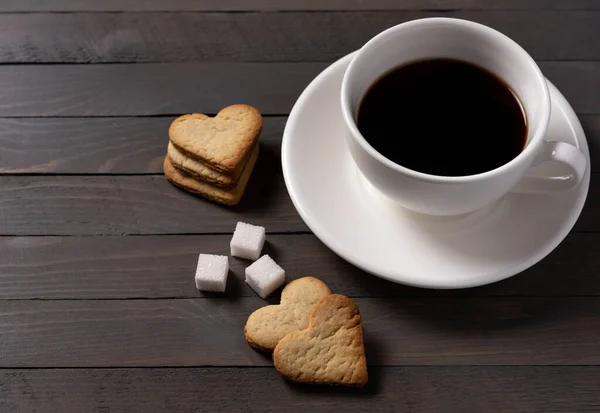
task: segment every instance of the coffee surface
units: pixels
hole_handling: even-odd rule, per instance
[[[363,136],[374,149],[395,163],[415,171],[440,176],[464,176],[478,174],[498,168],[515,158],[524,148],[527,135],[527,121],[521,105],[516,95],[504,81],[490,72],[473,64],[453,59],[429,59],[414,62],[395,68],[378,79],[368,90],[360,104],[357,119],[358,128]]]

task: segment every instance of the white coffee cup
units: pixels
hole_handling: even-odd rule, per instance
[[[407,209],[431,215],[456,215],[471,212],[490,204],[511,191],[530,192],[554,192],[568,190],[578,185],[583,178],[587,165],[586,157],[577,147],[564,142],[549,142],[544,139],[550,116],[551,105],[548,87],[544,76],[530,55],[515,42],[498,31],[474,22],[451,18],[427,18],[407,22],[388,29],[371,39],[354,56],[344,76],[341,89],[341,107],[348,130],[346,141],[353,158],[362,173],[375,188]],[[414,171],[393,162],[379,153],[366,141],[357,128],[356,117],[361,100],[371,85],[384,74],[392,69],[407,63],[429,58],[451,58],[463,60],[487,69],[505,81],[517,95],[524,109],[528,124],[528,134],[525,147],[519,155],[506,164],[490,171],[474,175],[454,177],[431,175]],[[557,161],[567,166],[571,172],[568,176],[540,177],[526,176],[532,167],[546,161]],[[485,139],[486,130],[481,130],[481,137]],[[414,136],[405,139],[419,139],[424,137]],[[402,115],[398,113],[399,127]]]

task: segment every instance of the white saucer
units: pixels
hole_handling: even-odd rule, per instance
[[[534,265],[555,249],[572,228],[580,214],[588,192],[590,176],[589,151],[582,127],[571,107],[559,91],[549,83],[552,101],[552,112],[547,139],[564,141],[577,145],[588,158],[588,168],[583,182],[574,190],[556,195],[509,194],[496,204],[474,213],[457,217],[430,217],[407,211],[381,195],[362,177],[347,150],[344,137],[344,125],[339,105],[340,86],[344,72],[353,55],[348,55],[330,66],[312,81],[297,101],[289,117],[283,137],[282,162],[285,181],[292,200],[302,218],[319,239],[341,257],[363,270],[394,282],[429,288],[466,288],[492,283],[512,276]],[[560,165],[545,164],[536,171],[541,174],[555,173]]]

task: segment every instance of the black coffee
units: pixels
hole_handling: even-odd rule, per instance
[[[527,133],[526,117],[516,95],[504,81],[486,70],[470,63],[451,59],[431,59],[411,63],[394,69],[381,77],[368,90],[359,107],[357,124],[361,133],[374,149],[393,162],[413,170],[429,174],[445,176],[464,176],[486,172],[501,166],[512,160],[524,149]]]

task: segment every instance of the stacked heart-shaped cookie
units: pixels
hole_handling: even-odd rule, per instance
[[[353,386],[360,387],[367,383],[368,378],[361,318],[358,308],[351,299],[342,295],[332,294],[327,286],[321,281],[313,277],[304,277],[291,282],[282,291],[280,304],[260,308],[250,315],[244,330],[245,336],[250,345],[262,351],[273,351],[273,359],[276,369],[288,379],[298,382]]]
[[[222,204],[233,205],[239,203],[255,165],[259,152],[258,138],[262,129],[262,116],[258,110],[248,105],[237,104],[224,108],[214,118],[201,114],[188,114],[174,120],[169,129],[169,143],[163,167],[165,175],[171,183],[183,189]]]

